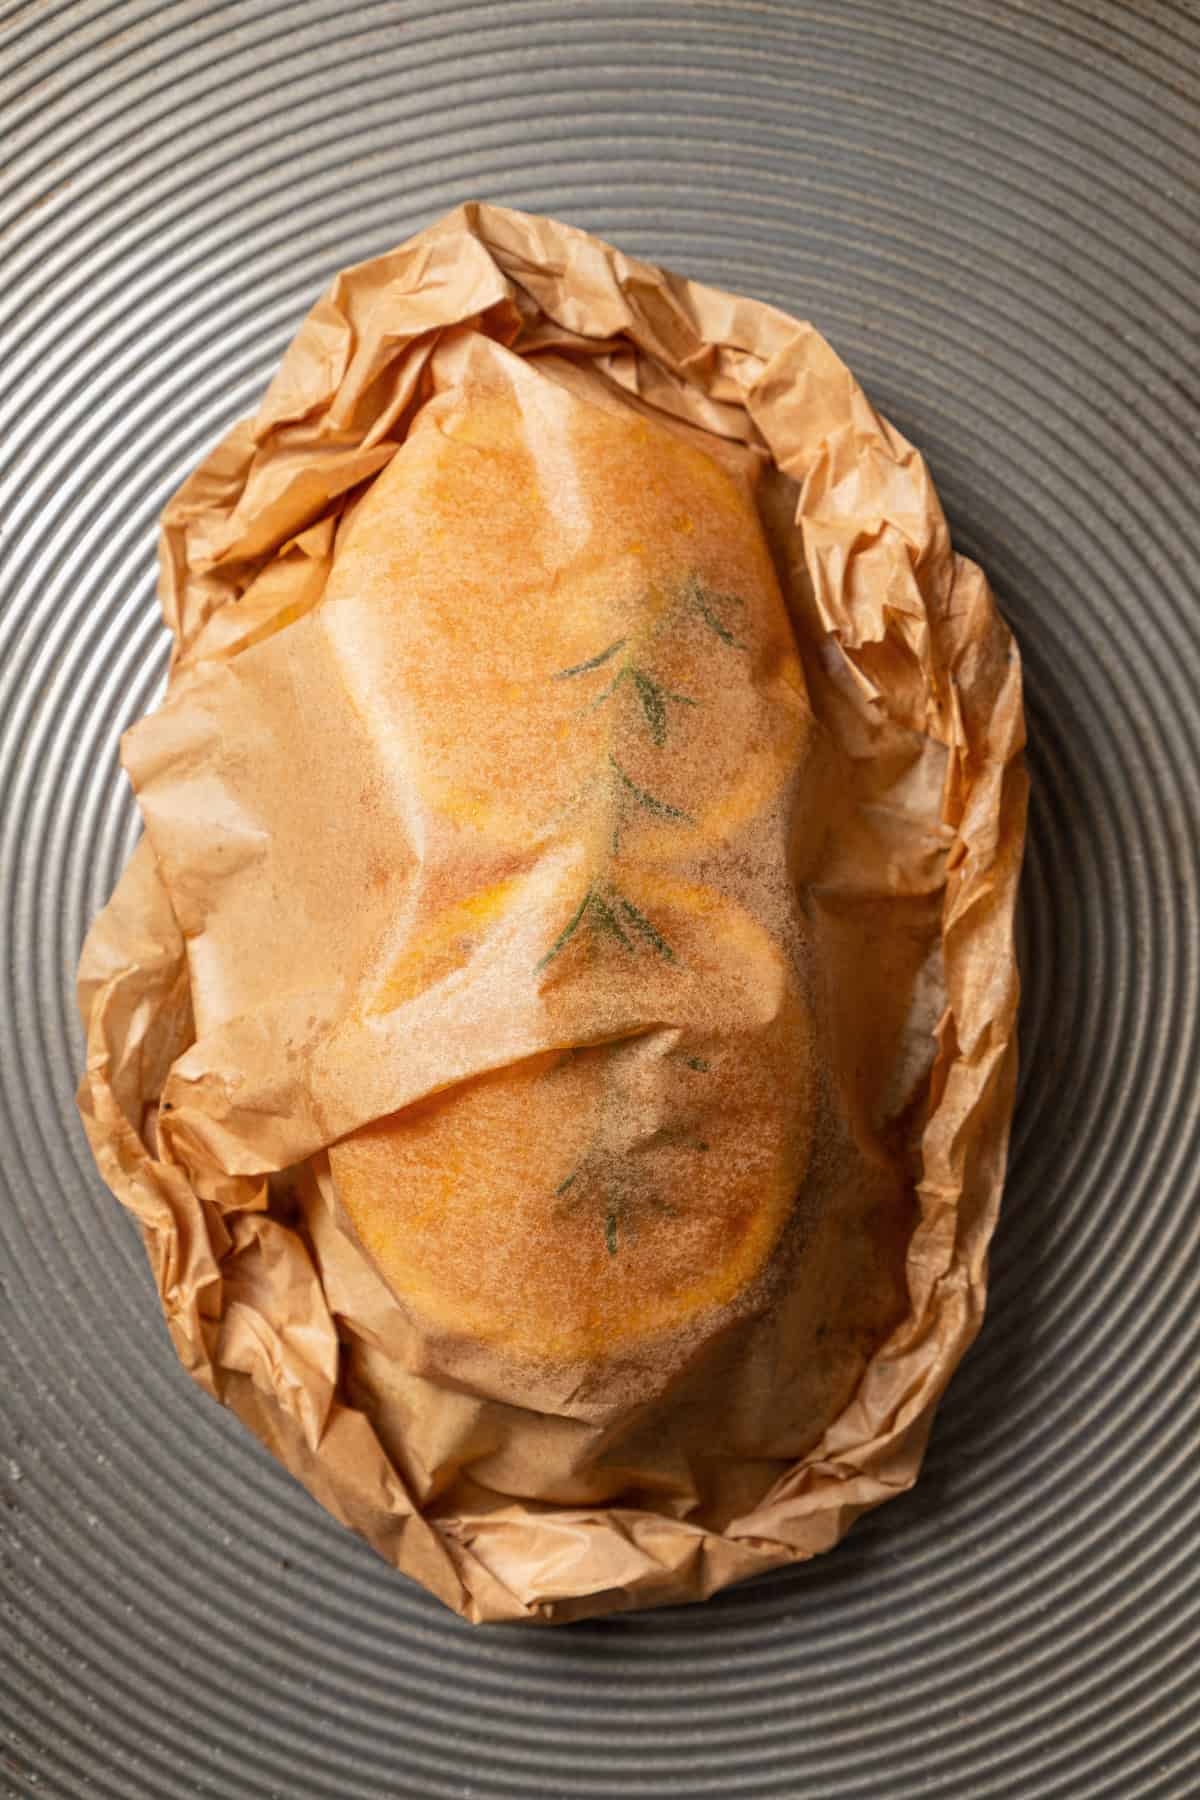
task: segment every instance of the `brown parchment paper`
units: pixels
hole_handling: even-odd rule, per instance
[[[160,595],[175,646],[166,704],[125,741],[147,831],[84,948],[78,983],[88,1047],[79,1105],[103,1178],[139,1221],[176,1351],[196,1380],[237,1414],[332,1513],[466,1618],[550,1621],[686,1599],[833,1545],[860,1513],[912,1485],[939,1395],[980,1324],[1014,1090],[1017,981],[1011,931],[1026,798],[1019,660],[978,568],[954,553],[928,471],[814,330],[767,306],[679,279],[557,222],[469,204],[390,254],[340,274],[301,327],[255,417],[233,428],[163,513]],[[532,455],[586,416],[644,420],[649,443],[701,447],[752,506],[789,647],[756,651],[737,679],[766,693],[790,659],[811,720],[787,814],[771,812],[812,1020],[812,1080],[820,1115],[791,1225],[761,1279],[690,1332],[660,1332],[611,1357],[507,1350],[482,1332],[435,1325],[389,1285],[342,1202],[335,1169],[348,1140],[383,1117],[547,1051],[645,1033],[669,1046],[689,1027],[665,975],[645,919],[646,1018],[596,1024],[574,1006],[565,955],[531,981],[537,947],[563,911],[549,848],[521,864],[533,900],[478,974],[461,1017],[441,988],[369,988],[370,946],[404,914],[391,875],[429,873],[440,855],[402,774],[391,720],[369,704],[383,652],[365,627],[331,639],[322,622],[346,604],[352,546],[398,453],[432,455],[498,384],[523,410]],[[713,656],[747,648],[700,597],[698,631]],[[726,1102],[736,1110],[740,1024],[729,1023]],[[612,1219],[596,1242],[600,1280],[620,1266]],[[643,724],[658,742],[664,708],[642,685]]]

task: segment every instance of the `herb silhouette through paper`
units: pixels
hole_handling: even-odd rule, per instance
[[[667,744],[678,710],[700,706],[698,698],[672,689],[655,673],[648,656],[659,630],[683,611],[695,617],[725,648],[744,652],[747,647],[728,622],[744,604],[739,597],[710,591],[692,574],[682,586],[679,600],[645,641],[621,635],[583,661],[555,672],[551,679],[586,686],[597,676],[603,682],[585,703],[588,713],[631,699],[636,723],[656,750]],[[535,967],[540,974],[584,931],[615,943],[628,956],[646,950],[671,965],[679,962],[675,951],[658,927],[623,892],[616,872],[625,817],[640,810],[665,823],[692,826],[696,820],[671,800],[634,780],[611,747],[598,776],[614,819],[605,866],[596,870],[567,921]],[[603,1112],[594,1141],[580,1162],[561,1182],[554,1195],[567,1212],[585,1204],[597,1206],[608,1254],[615,1258],[623,1237],[636,1234],[638,1212],[652,1211],[675,1217],[677,1211],[630,1162],[628,1156],[605,1146],[606,1122]],[[668,1130],[700,1153],[709,1147],[683,1126]],[[700,1056],[683,1059],[692,1073],[707,1073],[710,1065]]]
[[[605,1245],[610,1257],[616,1257],[623,1237],[636,1238],[638,1217],[650,1212],[671,1218],[679,1217],[679,1208],[665,1198],[646,1174],[644,1167],[623,1149],[605,1144],[610,1116],[620,1120],[622,1108],[611,1104],[602,1111],[594,1139],[578,1163],[554,1190],[562,1212],[571,1213],[585,1206],[594,1206],[602,1224]],[[696,1135],[688,1119],[659,1127],[658,1138],[674,1141],[701,1154],[710,1146]],[[706,1074],[711,1066],[702,1058],[690,1056],[681,1058],[688,1070]]]
[[[668,741],[674,708],[696,708],[700,703],[695,697],[668,688],[643,661],[646,646],[622,635],[582,662],[555,672],[553,681],[579,681],[608,670],[607,683],[587,701],[587,711],[596,711],[629,693],[635,704],[635,717],[654,747],[661,748]],[[539,973],[549,966],[584,928],[612,940],[629,954],[646,947],[667,962],[678,961],[665,937],[622,891],[608,868],[594,876],[561,932],[535,966]],[[634,781],[610,748],[602,776],[607,788],[614,821],[610,841],[611,861],[619,858],[623,823],[630,808],[643,810],[659,820],[691,826],[696,822],[685,810]],[[693,574],[681,590],[684,603],[726,647],[746,649],[721,616],[743,605],[741,598],[707,590]]]

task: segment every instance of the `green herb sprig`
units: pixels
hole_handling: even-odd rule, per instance
[[[636,1236],[637,1215],[646,1209],[670,1218],[677,1218],[680,1210],[643,1177],[637,1180],[619,1153],[604,1149],[601,1143],[595,1141],[578,1165],[566,1175],[553,1192],[569,1213],[591,1200],[598,1200],[606,1248],[611,1258],[617,1256],[620,1234]],[[684,1118],[662,1128],[661,1139],[701,1153],[708,1152],[709,1144],[694,1133],[693,1125]],[[681,1058],[690,1071],[708,1073],[712,1065],[698,1055]]]

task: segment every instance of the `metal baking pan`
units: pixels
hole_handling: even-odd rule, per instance
[[[776,0],[462,4],[37,0],[0,7],[0,556],[0,1792],[6,1795],[311,1800],[701,1800],[976,1800],[996,1796],[1190,1796],[1200,1791],[1200,1106],[1200,617],[1195,309],[1200,198],[1200,16],[1194,6],[1093,0],[850,0],[839,7]],[[175,1365],[136,1236],[94,1172],[70,1101],[82,1052],[70,994],[78,943],[134,840],[134,806],[115,762],[118,733],[154,700],[166,655],[154,603],[154,519],[167,494],[217,432],[251,406],[304,309],[336,267],[378,252],[467,196],[558,214],[644,255],[811,317],[932,465],[960,546],[988,570],[1026,657],[1034,798],[1022,917],[1024,1070],[988,1324],[944,1403],[920,1486],[864,1522],[828,1557],[689,1608],[545,1632],[463,1626],[328,1518]]]

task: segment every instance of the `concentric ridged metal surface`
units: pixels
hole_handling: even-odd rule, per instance
[[[1200,211],[1200,15],[1193,4],[986,0],[411,4],[39,0],[0,7],[0,284],[4,595],[0,639],[0,1793],[385,1800],[777,1796],[792,1800],[1189,1795],[1200,1793],[1200,1030],[1200,652],[1196,312]],[[1025,1069],[990,1314],[982,1340],[949,1392],[920,1487],[863,1523],[833,1556],[694,1608],[544,1633],[462,1626],[328,1519],[175,1366],[137,1239],[93,1172],[70,1100],[81,1055],[70,984],[81,935],[134,842],[135,812],[116,765],[117,734],[155,699],[166,657],[153,602],[155,517],[164,499],[217,431],[251,407],[298,318],[328,277],[472,195],[561,215],[645,255],[812,317],[932,463],[961,546],[987,567],[1026,653],[1035,792],[1023,919]]]

